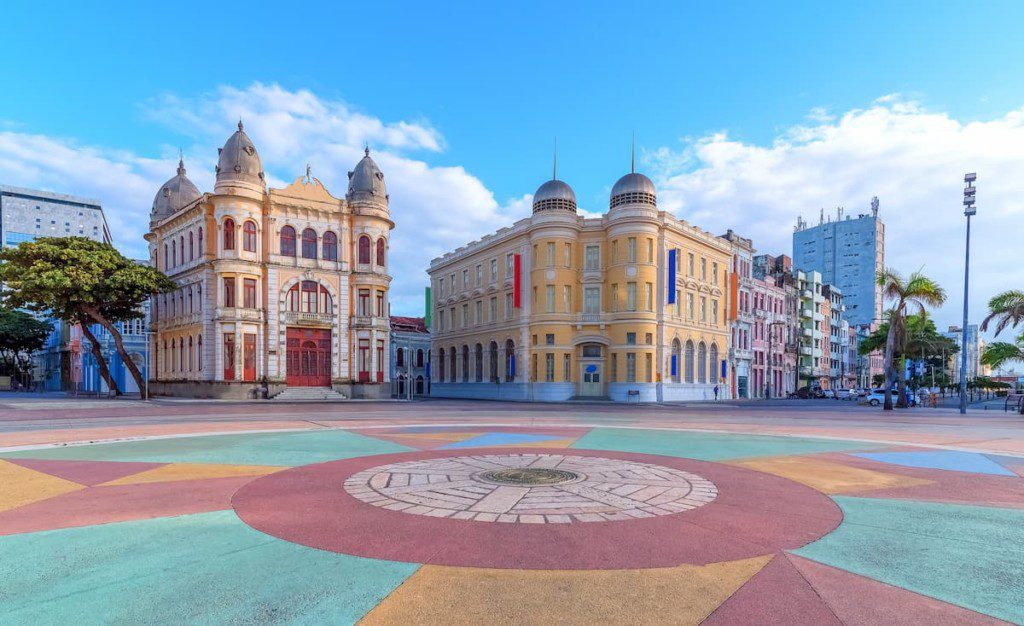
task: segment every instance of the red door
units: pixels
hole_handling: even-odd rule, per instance
[[[243,380],[247,382],[254,382],[256,379],[256,335],[246,333],[243,337]]]
[[[320,329],[288,328],[286,332],[286,383],[291,386],[330,386],[331,376],[331,330]]]

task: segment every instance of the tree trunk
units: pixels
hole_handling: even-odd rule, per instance
[[[889,330],[887,336],[884,359],[885,367],[885,375],[884,402],[883,409],[889,411],[893,410],[892,395],[891,390],[893,382],[894,368],[894,363],[893,363],[896,334],[897,330],[893,315],[890,319]]]
[[[99,342],[90,329],[88,320],[78,322],[85,336],[89,341],[91,345],[91,351],[97,362],[100,375],[106,383],[109,389],[113,391],[116,395],[122,395],[122,393],[111,376],[109,369],[101,350]]]
[[[138,367],[125,350],[120,332],[117,330],[116,326],[104,317],[97,308],[87,308],[86,312],[105,328],[112,336],[117,351],[125,365],[128,369],[136,383],[139,389],[140,396],[143,400],[147,399],[147,395],[146,386],[141,373]]]

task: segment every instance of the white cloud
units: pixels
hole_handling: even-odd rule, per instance
[[[937,315],[939,325],[959,323],[962,307],[964,224],[961,202],[964,172],[978,172],[978,216],[972,220],[972,252],[971,321],[979,321],[988,298],[998,291],[1024,285],[1024,264],[1020,263],[1019,244],[1024,207],[1024,108],[992,120],[963,122],[891,94],[864,108],[833,116],[821,109],[812,110],[805,124],[788,129],[767,146],[732,139],[725,133],[711,134],[695,140],[682,140],[682,147],[662,148],[646,155],[658,183],[660,205],[695,224],[721,234],[729,227],[752,239],[760,252],[791,254],[792,227],[798,215],[817,225],[821,208],[835,220],[835,208],[842,205],[849,216],[869,212],[871,196],[879,196],[886,229],[886,264],[906,273],[922,268],[946,288],[949,302]]]
[[[271,186],[281,186],[304,173],[306,163],[335,196],[343,196],[347,187],[347,173],[363,155],[363,146],[369,143],[374,158],[385,174],[395,228],[392,239],[392,310],[397,314],[422,315],[426,268],[432,258],[528,214],[529,198],[514,198],[502,206],[482,182],[460,166],[432,166],[407,154],[416,151],[438,153],[444,149],[443,136],[429,125],[407,121],[387,122],[353,110],[344,102],[322,98],[306,90],[288,91],[279,86],[256,83],[246,88],[224,87],[193,100],[166,95],[145,105],[146,117],[169,127],[168,138],[185,135],[193,142],[185,152],[189,176],[203,192],[212,190],[217,152],[241,117],[260,154]],[[170,145],[153,146],[162,158],[149,158],[124,150],[78,145],[74,140],[0,131],[0,182],[98,198],[103,204],[117,246],[129,256],[148,257],[143,239],[153,198],[160,185],[174,173],[178,151]]]

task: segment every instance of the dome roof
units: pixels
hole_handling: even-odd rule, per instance
[[[384,175],[369,154],[368,146],[365,150],[365,155],[349,173],[348,197],[353,200],[374,198],[389,199],[384,181]]]
[[[183,160],[180,158],[176,175],[165,183],[157,193],[154,199],[151,211],[151,219],[161,219],[170,215],[199,198],[201,194],[197,187],[187,178]]]
[[[553,179],[544,183],[538,188],[533,197],[533,212],[544,210],[559,209],[569,210],[575,212],[577,209],[576,197],[571,187],[566,183],[560,180]]]
[[[613,187],[610,196],[610,208],[625,204],[648,204],[656,207],[656,190],[652,181],[643,174],[632,172],[620,178]]]
[[[218,183],[234,181],[251,183],[262,187],[264,183],[264,174],[260,158],[250,138],[244,131],[243,123],[239,121],[237,131],[228,139],[223,148],[220,149],[218,163],[216,170]]]

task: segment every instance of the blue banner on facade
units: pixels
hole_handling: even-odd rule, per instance
[[[668,256],[668,261],[667,302],[670,304],[674,304],[676,300],[676,291],[675,287],[676,283],[676,265],[677,261],[676,257],[677,251],[676,249],[670,249]]]

